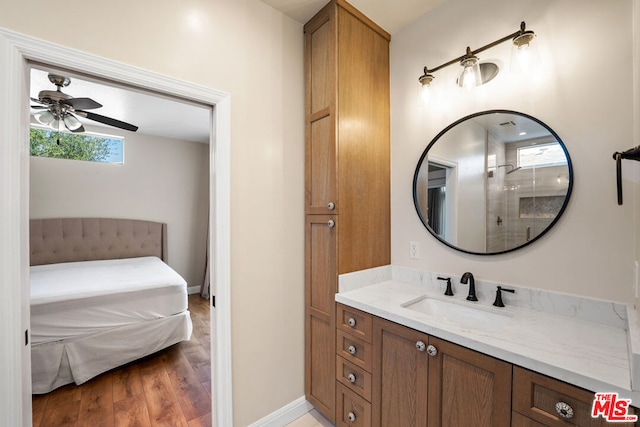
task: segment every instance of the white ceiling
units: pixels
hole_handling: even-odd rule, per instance
[[[349,0],[349,3],[388,32],[392,34],[420,17],[446,0]],[[271,6],[300,23],[305,23],[319,11],[323,6],[327,4],[329,0],[261,0]]]
[[[73,97],[89,97],[104,106],[91,112],[139,126],[138,133],[195,142],[209,143],[211,109],[197,104],[158,94],[122,86],[72,73],[34,65],[31,71],[30,97],[38,98],[38,92],[42,90],[55,90],[56,88],[48,79],[49,71],[71,78],[71,84],[61,90]],[[112,128],[97,122],[78,117],[83,124],[103,127],[106,133]]]

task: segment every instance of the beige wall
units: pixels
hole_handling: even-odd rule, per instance
[[[257,0],[112,1],[75,3],[72,7],[55,7],[43,0],[21,1],[4,0],[0,15],[0,26],[16,31],[208,87],[231,93],[231,264],[234,425],[245,426],[302,396],[304,392],[303,260],[304,244],[303,202],[304,188],[304,125],[303,39],[302,26]]]
[[[203,280],[206,250],[208,211],[208,145],[119,131],[109,129],[109,134],[125,136],[124,149],[125,164],[107,164],[69,160],[32,157],[30,161],[30,218],[82,217],[111,217],[149,220],[167,223],[168,235],[168,264],[185,278],[189,286],[200,286]],[[98,132],[105,132],[104,128],[94,128],[86,128]]]
[[[616,202],[615,171],[612,152],[632,146],[634,129],[633,90],[632,1],[562,0],[491,0],[480,2],[449,0],[410,26],[394,34],[391,46],[392,176],[392,263],[448,274],[458,278],[466,271],[472,271],[477,278],[630,303],[633,298],[635,248],[636,198],[632,181],[634,162],[629,162],[625,172],[625,204],[619,207]],[[450,123],[471,113],[490,109],[511,109],[535,116],[555,130],[567,146],[574,165],[574,188],[571,200],[563,216],[551,231],[530,246],[512,253],[496,256],[472,256],[450,249],[434,239],[421,224],[413,208],[411,182],[419,156],[431,139]],[[517,30],[522,19],[535,32],[542,65],[534,79],[524,82],[509,77],[510,47],[506,44],[480,54],[481,60],[495,60],[503,70],[498,77],[472,94],[466,94],[455,85],[456,65],[437,72],[429,108],[420,106],[417,80],[425,65],[433,67],[461,55],[468,44],[474,49]],[[420,260],[409,260],[409,241],[421,243]]]

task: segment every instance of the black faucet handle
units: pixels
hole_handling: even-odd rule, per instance
[[[438,277],[437,276],[437,280],[446,280],[447,284],[446,289],[444,295],[449,296],[453,296],[454,294],[452,290],[451,279],[452,278]]]
[[[502,291],[513,293],[515,293],[514,289],[503,288],[502,286],[498,285],[497,288],[496,293],[496,297],[494,302],[493,305],[497,307],[503,307],[505,306],[502,299]]]

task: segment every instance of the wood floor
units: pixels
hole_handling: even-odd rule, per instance
[[[33,396],[33,427],[198,427],[211,426],[211,383],[209,309],[208,301],[195,294],[189,296],[189,306],[194,328],[191,340],[177,344],[144,359],[105,373],[80,386],[70,385],[64,386],[47,394]]]

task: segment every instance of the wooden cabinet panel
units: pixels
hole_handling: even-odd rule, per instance
[[[362,368],[346,360],[340,356],[336,356],[336,376],[337,380],[370,402],[371,398],[371,393],[372,379],[371,374]]]
[[[335,401],[335,354],[333,326],[331,323],[324,320],[313,315],[308,315],[307,320],[308,324],[307,328],[306,353],[306,375],[305,390],[307,398],[313,405],[321,411],[332,415]],[[333,421],[329,415],[324,415]]]
[[[334,300],[337,289],[336,258],[336,235],[339,226],[334,216],[323,215],[306,216],[306,245],[305,258],[306,290],[305,294],[307,310],[314,310],[316,315],[326,315],[325,320],[333,323],[335,304]],[[332,226],[328,225],[331,220]]]
[[[428,356],[426,351],[420,351],[415,347],[418,340],[428,344],[428,337],[424,334],[379,318],[374,318],[373,330],[374,334],[373,342],[375,347],[373,367],[372,421],[374,426],[386,427],[391,426],[401,426],[406,427],[427,425],[428,369]]]
[[[340,202],[340,214],[345,225],[340,241],[338,270],[340,274],[390,264],[390,164],[389,59],[388,37],[374,30],[375,24],[371,23],[347,6],[338,8],[338,30],[341,40],[349,40],[349,43],[339,43],[338,56],[338,96],[337,100],[338,142],[338,198]]]
[[[307,114],[314,114],[326,108],[334,106],[336,90],[336,79],[335,66],[337,54],[336,49],[336,28],[334,24],[335,7],[328,6],[322,9],[305,27],[305,48],[306,96],[306,108]]]
[[[336,389],[336,427],[371,427],[371,404],[364,399],[341,384],[337,382]]]
[[[337,354],[352,363],[370,372],[372,367],[372,348],[371,344],[338,330],[336,333],[337,337],[337,342],[336,346]]]
[[[513,376],[513,410],[546,426],[553,427],[565,427],[569,424],[582,427],[597,427],[611,425],[602,418],[592,418],[591,413],[594,397],[594,393],[519,367],[514,367]],[[573,411],[573,416],[569,419],[563,419],[556,410],[556,405],[559,401],[569,405]],[[630,426],[634,423],[616,423],[615,426]]]
[[[337,327],[350,334],[367,342],[371,343],[372,337],[372,315],[350,307],[341,304],[337,304]]]
[[[509,425],[511,416],[511,391],[512,365],[508,363],[430,336],[429,343],[436,348],[437,354],[429,358],[429,401],[428,410],[430,426],[454,427],[468,425],[501,427]]]
[[[307,126],[306,151],[305,185],[306,209],[306,214],[338,214],[338,200],[336,186],[336,158],[335,135],[335,120],[329,109],[325,109],[311,118]],[[329,208],[329,203],[333,203],[333,208]]]

